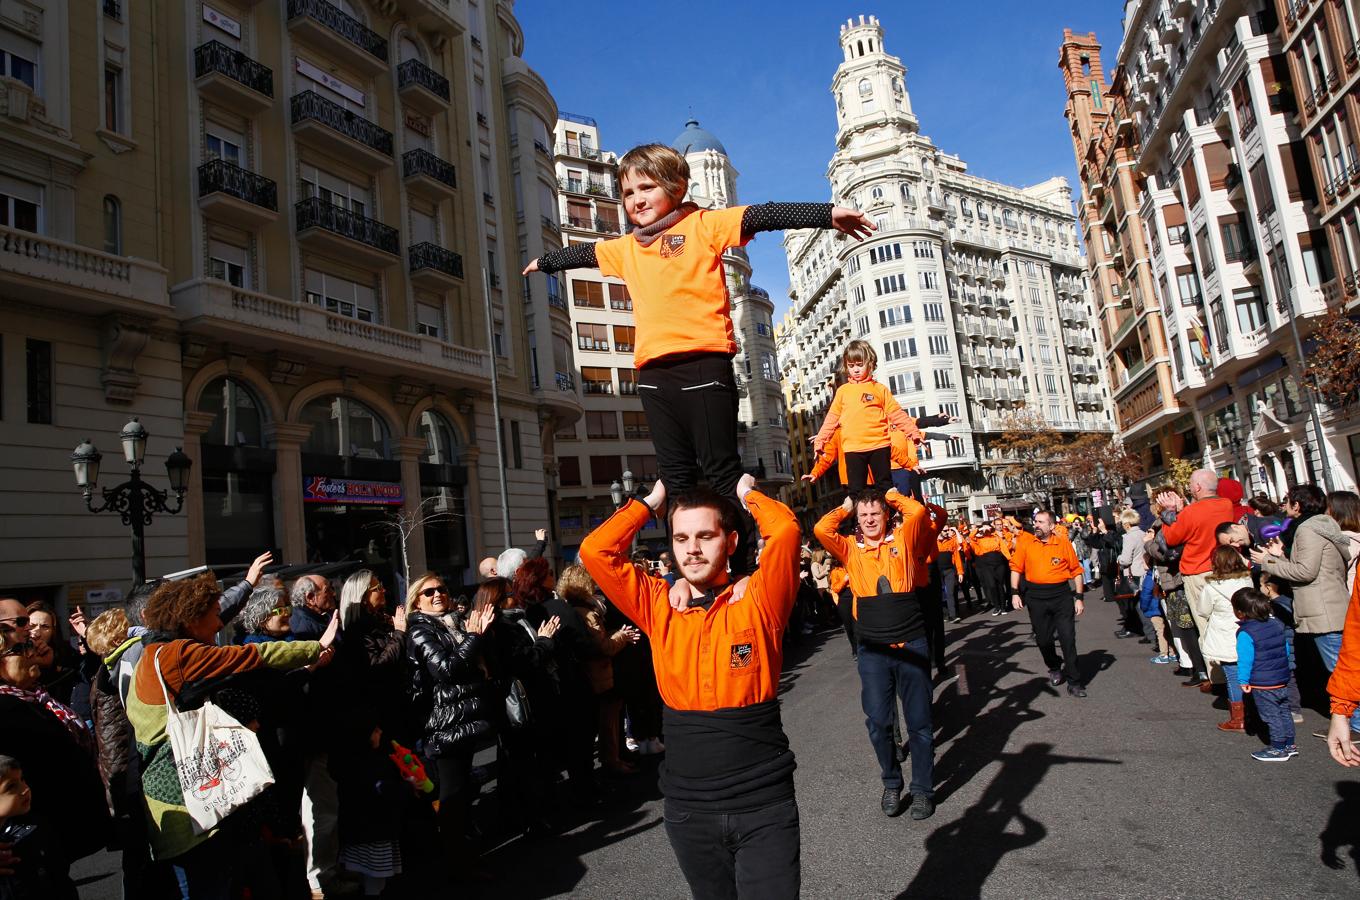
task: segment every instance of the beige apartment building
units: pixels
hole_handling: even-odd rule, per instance
[[[550,135],[557,113],[548,87],[520,59],[523,38],[508,2],[293,0],[271,4],[223,0],[157,5],[36,1],[0,5],[0,47],[6,54],[0,183],[7,214],[0,222],[0,299],[5,305],[2,523],[11,540],[0,563],[0,586],[63,598],[75,583],[126,587],[128,532],[115,517],[85,514],[70,477],[69,449],[87,435],[105,447],[104,483],[121,480],[115,436],[129,415],[139,415],[152,435],[147,473],[156,480],[164,456],[180,442],[194,463],[183,515],[158,517],[148,531],[149,573],[196,565],[241,566],[266,547],[290,563],[356,559],[391,573],[396,550],[377,522],[417,507],[448,514],[412,534],[410,564],[464,579],[476,557],[513,543],[528,543],[535,527],[554,527],[557,423],[580,416],[580,400],[555,377],[572,366],[565,340],[555,343],[547,286],[519,278],[522,262],[558,245]]]

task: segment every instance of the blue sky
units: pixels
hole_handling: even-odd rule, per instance
[[[905,63],[907,87],[922,131],[946,152],[959,154],[976,175],[1025,186],[1062,174],[1076,187],[1074,157],[1062,112],[1065,96],[1057,62],[1063,27],[1094,32],[1104,44],[1102,62],[1107,71],[1115,63],[1123,4],[1115,0],[956,0],[944,3],[909,0],[877,4],[793,0],[784,3],[695,0],[682,4],[568,3],[520,0],[515,11],[525,33],[524,59],[547,80],[561,110],[596,118],[603,148],[623,151],[641,142],[672,142],[691,115],[723,142],[740,175],[737,186],[741,202],[830,199],[825,169],[834,150],[835,116],[829,85],[840,58],[838,26],[852,16],[876,14],[884,28],[886,49]],[[755,282],[770,291],[781,317],[788,305],[786,264],[778,233],[759,236],[749,247]],[[672,14],[660,19],[655,11],[668,8]]]

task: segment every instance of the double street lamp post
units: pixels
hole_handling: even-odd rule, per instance
[[[173,515],[181,511],[193,462],[177,447],[166,459],[167,476],[174,501],[171,506],[169,492],[156,489],[140,478],[149,434],[135,416],[124,428],[119,437],[131,474],[128,480],[114,487],[100,489],[103,503],[96,507],[92,499],[97,486],[102,453],[87,439],[76,447],[71,457],[77,486],[82,490],[88,509],[94,513],[113,511],[120,514],[124,525],[132,528],[132,558],[134,588],[145,581],[144,529],[158,513]]]
[[[617,480],[613,481],[610,487],[610,497],[616,510],[620,509],[628,499],[632,498],[637,484],[634,474],[629,470],[625,470],[622,474],[622,481]],[[635,533],[631,545],[630,550],[636,550],[639,536]]]

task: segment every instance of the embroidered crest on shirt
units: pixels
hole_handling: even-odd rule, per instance
[[[732,644],[730,659],[730,668],[736,669],[747,668],[751,666],[753,657],[753,645],[750,643]]]
[[[683,253],[685,245],[685,235],[681,234],[668,234],[661,237],[660,256],[664,258],[678,257]]]
[[[864,403],[873,403],[875,399],[874,394],[870,392],[864,392],[861,396],[861,401]]]
[[[1063,561],[1060,557],[1051,557],[1050,562],[1052,566],[1057,567],[1061,566]]]

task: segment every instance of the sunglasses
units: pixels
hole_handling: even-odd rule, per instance
[[[268,614],[269,617],[280,616],[287,617],[291,617],[291,607],[272,608]]]
[[[6,630],[27,628],[30,622],[30,617],[25,615],[4,619],[0,619],[0,628]]]
[[[422,589],[420,593],[423,597],[430,598],[434,597],[437,594],[448,595],[447,587],[441,586]]]
[[[0,652],[0,657],[24,655],[34,650],[36,646],[30,641],[16,643]]]

